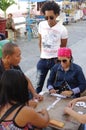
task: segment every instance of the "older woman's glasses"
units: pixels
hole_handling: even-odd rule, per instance
[[[58,58],[58,62],[61,63],[61,62],[66,63],[67,61],[67,59],[59,60]]]
[[[49,20],[47,19],[53,20],[55,18],[52,16],[45,16],[45,20]]]

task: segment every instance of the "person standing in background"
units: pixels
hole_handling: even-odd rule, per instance
[[[45,21],[40,22],[39,25],[39,30],[38,28],[39,36],[39,42],[40,54],[41,52],[40,57],[40,59],[37,64],[37,87],[36,89],[37,93],[40,93],[42,90],[44,83],[46,77],[48,72],[55,64],[56,62],[57,64],[57,51],[59,47],[66,47],[67,43],[68,35],[67,29],[63,26],[65,25],[60,24],[60,22],[57,22],[56,18],[58,17],[60,12],[60,8],[58,4],[56,2],[52,1],[49,1],[44,3],[41,9],[42,15],[43,13],[45,17]]]

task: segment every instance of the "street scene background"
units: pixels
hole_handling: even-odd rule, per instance
[[[38,43],[38,38],[31,39],[31,41],[28,40],[28,37],[25,37],[24,33],[23,32],[24,28],[25,29],[24,27],[21,33],[21,36],[18,38],[16,43],[18,44],[21,49],[22,55],[22,57],[20,65],[24,73],[29,77],[32,82],[32,84],[33,84],[35,88],[36,86],[36,66],[38,61],[40,57],[40,53]],[[85,75],[86,77],[86,59],[85,61],[86,57],[86,21],[82,20],[80,20],[75,23],[71,23],[68,25],[66,25],[67,30],[68,28],[69,39],[68,37],[68,42],[67,46],[71,48],[73,53],[73,58],[75,63],[79,64],[82,68]],[[46,83],[47,79],[46,79],[44,87],[44,90],[46,90]],[[48,79],[48,76],[47,77]]]
[[[25,35],[27,22],[29,24],[30,20],[36,20],[34,25],[38,30],[38,23],[45,19],[39,19],[38,16],[41,16],[40,10],[42,3],[43,2],[33,2],[29,3],[28,0],[15,0],[16,4],[14,4],[7,8],[6,13],[6,15],[11,12],[13,15],[13,17],[16,29],[20,31],[18,32],[21,33],[17,36],[17,40],[18,41],[14,42],[18,44],[20,48],[22,53],[22,57],[20,65],[23,71],[30,79],[34,87],[36,87],[36,66],[38,61],[40,57],[40,53],[38,43],[38,37],[29,39],[31,38],[28,35],[30,33],[28,30],[27,35]],[[68,42],[67,46],[71,48],[73,53],[74,62],[80,65],[82,68],[85,75],[86,76],[86,54],[86,15],[86,3],[85,1],[79,2],[81,1],[68,1],[64,0],[64,1],[57,2],[60,4],[61,9],[60,16],[57,20],[58,21],[59,19],[62,25],[63,23],[66,27],[67,28],[69,37],[68,38]],[[4,17],[4,11],[0,9],[0,17]],[[44,89],[46,89],[46,85],[47,79],[46,80]],[[29,19],[26,22],[26,19],[27,15]],[[33,25],[30,26],[31,25],[27,26],[30,27]],[[30,28],[33,30],[35,29]],[[39,7],[39,11],[38,9]],[[31,24],[33,24],[32,22]],[[12,38],[11,40],[13,40]],[[5,30],[4,31],[5,33]],[[34,34],[33,35],[34,37]],[[48,79],[48,76],[47,77]]]

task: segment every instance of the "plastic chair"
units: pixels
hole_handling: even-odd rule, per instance
[[[33,37],[37,37],[37,29],[36,20],[29,17],[26,17],[26,29],[28,33],[28,38],[30,41]]]

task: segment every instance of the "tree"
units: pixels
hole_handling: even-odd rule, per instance
[[[13,4],[16,4],[14,0],[0,0],[0,8],[3,12],[4,10],[4,14],[6,18],[6,12],[7,8]]]

